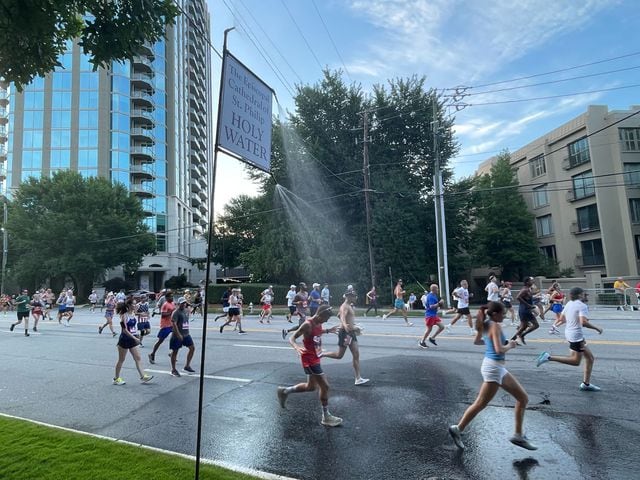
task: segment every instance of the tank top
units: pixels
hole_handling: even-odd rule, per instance
[[[136,336],[138,335],[137,322],[135,315],[131,315],[133,316],[128,316],[125,325],[126,329],[133,335]]]
[[[306,352],[301,355],[301,359],[303,367],[309,367],[320,363],[320,359],[319,355],[322,351],[321,346],[321,336],[323,332],[322,324],[314,325],[310,320],[305,321],[310,324],[312,329],[311,332],[311,336],[303,336],[303,345],[306,351]]]
[[[104,306],[106,311],[109,312],[113,312],[115,309],[116,305],[114,301],[112,299],[111,301],[107,301]]]
[[[494,360],[505,360],[505,353],[496,353],[493,342],[491,338],[488,333],[490,327],[491,321],[486,321],[484,325],[484,333],[482,337],[486,347],[485,352],[485,357]],[[506,341],[506,337],[500,328],[500,343],[504,345]]]

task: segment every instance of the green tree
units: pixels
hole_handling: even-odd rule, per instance
[[[7,224],[10,241],[10,266],[15,277],[24,286],[37,287],[48,280],[58,277],[70,277],[81,297],[85,298],[93,284],[106,269],[124,265],[126,271],[136,270],[145,254],[155,253],[155,241],[143,222],[144,214],[139,200],[129,194],[122,184],[113,184],[106,179],[93,177],[83,178],[80,174],[70,171],[62,171],[53,174],[51,178],[31,178],[21,184],[9,205],[9,216]]]
[[[130,58],[137,53],[145,42],[156,42],[164,36],[166,25],[173,24],[179,10],[173,0],[3,0],[0,4],[0,76],[11,82],[20,90],[37,76],[44,76],[60,64],[58,59],[65,51],[67,41],[79,38],[79,44],[85,54],[90,55],[94,69],[108,66],[111,61]]]
[[[478,179],[475,200],[479,206],[473,234],[474,256],[477,263],[501,270],[502,277],[506,279],[520,279],[526,275],[531,275],[539,267],[540,257],[533,224],[534,216],[528,212],[525,200],[519,192],[516,171],[510,166],[510,154],[505,151],[500,154],[492,167],[489,175],[484,175]]]

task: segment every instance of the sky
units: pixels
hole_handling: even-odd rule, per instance
[[[469,95],[457,101],[469,105],[457,111],[450,107],[460,154],[450,162],[457,179],[472,175],[478,164],[505,149],[514,151],[585,111],[588,105],[608,105],[611,110],[623,110],[640,103],[640,46],[638,30],[640,3],[636,0],[207,0],[211,17],[212,45],[222,52],[223,29],[235,27],[228,40],[229,50],[274,89],[283,108],[293,110],[295,85],[317,83],[322,77],[322,68],[342,69],[346,82],[360,84],[365,92],[391,78],[426,76],[426,88],[434,87],[449,96],[457,90]],[[230,199],[240,194],[256,195],[259,189],[248,180],[245,164],[220,154],[213,209],[219,212]],[[214,98],[217,104],[221,59],[212,52]]]

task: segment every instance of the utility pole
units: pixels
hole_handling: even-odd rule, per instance
[[[369,288],[376,286],[375,271],[371,237],[371,214],[369,198],[370,188],[369,181],[370,181],[368,145],[370,140],[368,137],[369,119],[367,109],[363,113],[363,169],[364,189],[365,205],[366,221],[367,235],[369,258],[370,268],[371,284]]]
[[[432,107],[433,117],[432,121],[433,141],[434,163],[434,203],[436,227],[438,269],[438,282],[446,308],[450,308],[449,287],[448,262],[446,227],[444,208],[442,174],[440,162],[439,143],[440,129],[441,127],[437,116],[438,104],[436,93],[434,93],[432,99]]]
[[[0,282],[0,293],[3,294],[5,293],[4,289],[8,250],[8,233],[6,225],[8,220],[7,200],[6,197],[2,197],[3,205],[3,224],[1,229],[2,233],[2,238],[3,242],[2,251],[1,275]]]

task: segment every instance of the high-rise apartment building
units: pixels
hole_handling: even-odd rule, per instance
[[[589,106],[586,112],[542,136],[511,154],[511,164],[516,170],[522,192],[535,219],[535,225],[540,251],[545,255],[558,261],[561,268],[573,268],[576,276],[581,276],[587,271],[599,271],[602,276],[637,276],[640,272],[640,106],[632,106],[630,110],[610,112],[606,106]],[[494,159],[489,159],[480,166],[477,173],[488,173]],[[508,209],[508,197],[504,206]]]
[[[167,28],[165,39],[153,45],[147,44],[131,59],[94,72],[90,63],[76,42],[69,42],[67,50],[60,60],[62,66],[44,78],[37,78],[20,93],[7,84],[0,84],[0,190],[7,196],[28,177],[47,175],[59,170],[72,169],[86,176],[102,176],[121,183],[140,199],[146,216],[145,222],[156,237],[157,255],[146,257],[136,276],[138,287],[159,290],[166,278],[184,273],[195,284],[205,276],[189,259],[205,257],[203,234],[208,222],[210,189],[209,160],[213,153],[213,132],[209,38],[209,16],[205,0],[184,0],[179,3],[188,14],[179,16],[175,25]],[[112,276],[126,272],[111,272]]]

